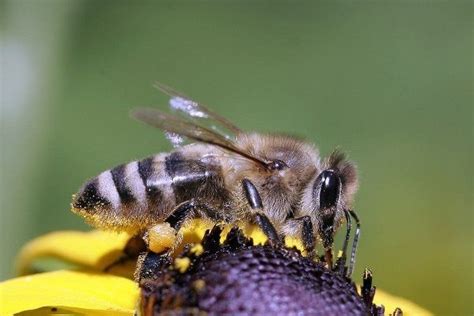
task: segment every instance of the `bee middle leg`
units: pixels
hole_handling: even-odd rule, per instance
[[[245,195],[250,206],[255,212],[253,216],[255,222],[262,230],[272,244],[281,244],[282,241],[275,228],[267,216],[263,212],[263,206],[260,195],[254,184],[248,179],[242,179],[242,185]]]

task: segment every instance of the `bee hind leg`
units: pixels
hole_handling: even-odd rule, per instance
[[[168,251],[166,251],[163,253],[155,253],[151,251],[143,252],[138,258],[137,265],[134,275],[134,279],[140,283],[145,283],[151,280],[156,280],[166,269],[172,262],[172,258]]]
[[[255,186],[251,181],[247,179],[242,179],[242,185],[245,195],[250,206],[255,212],[254,215],[254,221],[262,230],[272,244],[281,244],[282,241],[275,228],[267,216],[263,212],[263,206],[260,195],[257,190]]]
[[[149,251],[142,253],[138,259],[137,266],[135,273],[135,280],[141,283],[151,280],[157,279],[166,268],[171,264],[173,252],[179,244],[182,237],[178,232],[182,225],[185,221],[200,215],[197,210],[202,209],[212,214],[213,210],[202,204],[196,204],[194,200],[190,200],[180,204],[175,208],[164,222],[155,225],[149,228],[144,237],[147,242]]]
[[[196,209],[196,205],[194,200],[190,200],[180,204],[174,209],[165,221],[165,223],[167,223],[173,228],[176,230],[180,230],[179,229],[186,219],[196,216],[195,209]]]
[[[156,253],[162,253],[167,250],[171,250],[180,242],[180,236],[178,232],[183,223],[188,219],[197,215],[195,211],[196,207],[194,200],[190,200],[180,204],[175,208],[164,222],[155,225],[149,228],[145,235],[148,247],[149,250]]]
[[[136,235],[129,240],[122,251],[122,254],[116,259],[105,267],[103,271],[107,272],[114,268],[123,264],[130,260],[137,260],[137,268],[135,272],[135,277],[138,281],[142,270],[150,271],[153,264],[157,259],[152,254],[165,258],[169,256],[177,243],[179,243],[179,236],[174,228],[168,223],[164,222],[155,225],[151,227],[143,234]],[[151,261],[153,263],[147,263]]]

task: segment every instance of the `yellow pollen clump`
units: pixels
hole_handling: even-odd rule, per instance
[[[193,246],[190,250],[190,252],[196,255],[197,256],[201,255],[204,251],[204,249],[202,245],[201,244],[197,244]]]
[[[177,270],[181,273],[184,273],[189,267],[191,263],[191,260],[187,257],[183,257],[185,258],[176,258],[174,262],[174,265]]]
[[[150,250],[156,253],[160,253],[175,246],[177,238],[177,234],[176,230],[169,225],[169,223],[161,223],[151,227],[148,231],[148,246]]]

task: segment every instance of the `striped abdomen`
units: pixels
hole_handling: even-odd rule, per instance
[[[195,198],[213,209],[220,210],[229,197],[225,188],[219,161],[214,158],[202,158],[192,157],[183,150],[167,154],[160,154],[141,160],[118,166],[102,173],[98,176],[88,181],[74,198],[72,206],[74,211],[83,216],[95,226],[118,230],[124,230],[134,232],[145,228],[157,222],[161,222],[169,216],[176,205]]]

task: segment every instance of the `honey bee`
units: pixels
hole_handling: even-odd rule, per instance
[[[73,198],[72,210],[85,218],[92,226],[137,234],[149,234],[149,248],[154,251],[153,236],[164,238],[171,236],[170,247],[177,241],[173,237],[185,222],[194,218],[203,218],[218,222],[232,223],[247,222],[257,224],[272,243],[280,243],[285,236],[296,236],[302,240],[308,254],[315,256],[317,242],[323,243],[326,261],[332,266],[332,248],[336,231],[343,222],[347,220],[347,231],[343,249],[344,259],[350,232],[351,216],[356,220],[358,225],[352,251],[351,263],[355,262],[355,250],[360,229],[357,217],[350,207],[357,188],[356,166],[337,150],[324,159],[320,158],[317,148],[309,142],[296,137],[277,134],[246,133],[223,117],[167,86],[157,83],[156,87],[170,97],[169,102],[175,113],[171,114],[151,108],[139,108],[132,111],[131,115],[140,121],[163,130],[175,146],[174,150],[112,168],[87,181]],[[182,144],[186,139],[191,143]]]

